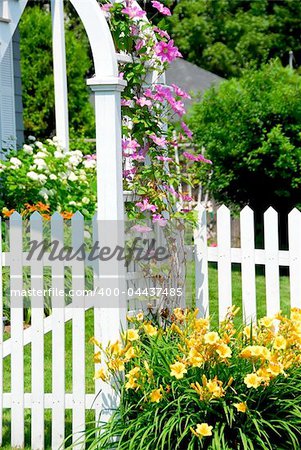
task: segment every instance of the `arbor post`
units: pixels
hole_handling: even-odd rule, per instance
[[[96,139],[97,181],[97,212],[94,224],[94,237],[99,243],[100,248],[108,247],[112,253],[117,247],[124,248],[124,208],[122,174],[121,118],[121,91],[125,88],[126,82],[117,77],[99,79],[91,78],[88,83],[95,95]],[[114,342],[119,338],[120,326],[125,330],[126,322],[126,270],[124,260],[118,260],[118,253],[105,260],[98,259],[97,263],[94,287],[97,291],[94,307],[94,334],[101,342],[104,347],[110,342]],[[98,418],[101,412],[101,420],[108,420],[118,400],[112,387],[96,379],[96,392],[101,390],[102,410],[97,411]]]

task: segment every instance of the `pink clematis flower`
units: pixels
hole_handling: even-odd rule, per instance
[[[192,132],[188,127],[185,122],[182,121],[181,124],[181,126],[188,138],[191,139],[193,137],[193,133]]]
[[[212,164],[212,161],[208,159],[207,159],[202,155],[194,155],[188,152],[183,152],[183,156],[186,158],[191,161],[198,162],[202,162],[210,164]]]
[[[144,93],[144,96],[152,99],[154,98],[154,96],[150,88],[147,88]]]
[[[138,39],[136,42],[135,47],[136,51],[138,51],[145,46],[145,41],[142,39]]]
[[[165,189],[173,195],[174,197],[179,198],[179,195],[176,191],[172,186],[165,185]]]
[[[155,45],[155,51],[156,55],[160,58],[162,62],[171,62],[177,58],[182,56],[177,47],[175,45],[174,47],[174,42],[175,41],[171,40],[167,43],[163,41],[160,42]]]
[[[90,155],[85,155],[84,158],[90,161],[91,160],[96,160],[96,154],[92,154]]]
[[[172,99],[168,101],[173,111],[181,117],[186,113],[186,111],[184,103],[182,101],[178,101],[174,99]]]
[[[103,5],[102,4],[101,9],[105,12],[109,12],[110,10],[113,6],[113,4],[109,3],[107,3]]]
[[[128,170],[124,170],[123,173],[124,178],[130,181],[132,181],[137,171],[137,168],[135,167],[133,168]]]
[[[152,1],[152,6],[156,9],[161,13],[164,15],[170,16],[171,14],[169,8],[165,7],[161,2],[157,1]]]
[[[130,28],[130,32],[131,36],[139,36],[139,28],[135,25],[131,25]]]
[[[190,202],[194,199],[190,196],[186,194],[181,194],[181,199],[182,197],[183,201]]]
[[[122,149],[125,150],[132,150],[134,151],[141,146],[140,145],[135,139],[127,139],[123,138],[122,141]]]
[[[141,212],[148,211],[155,212],[157,209],[158,208],[154,205],[149,203],[149,200],[146,198],[144,198],[142,202],[140,202],[136,203],[136,205],[140,210]]]
[[[122,8],[122,13],[128,15],[131,19],[144,17],[146,14],[147,13],[137,6],[129,6],[123,9]]]
[[[173,162],[173,159],[169,157],[163,156],[156,156],[157,160],[165,162]]]
[[[198,155],[198,161],[203,162],[208,164],[212,164],[212,161],[208,159],[207,159],[202,155]]]
[[[135,153],[129,156],[133,159],[131,160],[139,161],[143,161],[145,160],[145,156],[140,153]]]
[[[155,86],[156,94],[154,95],[154,99],[159,101],[161,102],[165,100],[166,100],[169,102],[175,101],[174,100],[171,90],[169,87],[158,84],[158,85]]]
[[[138,224],[131,227],[131,230],[136,232],[143,233],[147,233],[153,230],[152,229],[152,228]]]
[[[121,106],[126,106],[130,107],[134,105],[133,104],[132,100],[121,99]]]
[[[136,101],[137,104],[142,107],[147,106],[149,107],[153,105],[152,104],[151,100],[146,98],[147,97],[140,97],[142,98],[138,98]]]
[[[188,93],[181,89],[178,85],[174,84],[171,84],[172,88],[173,88],[176,95],[185,99],[190,99],[191,97]]]
[[[169,40],[170,40],[170,36],[169,35],[166,31],[162,30],[158,27],[154,27],[154,30],[160,37],[165,38]]]
[[[164,217],[160,214],[156,214],[152,216],[152,221],[153,223],[157,223],[160,227],[162,227],[166,226],[167,222],[167,219],[163,218]]]
[[[165,138],[166,137],[159,137],[153,134],[149,136],[153,141],[155,144],[161,147],[162,147],[166,146],[167,142]]]

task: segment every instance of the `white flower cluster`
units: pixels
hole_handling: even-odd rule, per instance
[[[15,179],[18,180],[18,175],[17,171],[21,170],[20,175],[20,180],[25,176],[38,190],[39,195],[47,204],[51,199],[60,201],[59,199],[61,191],[66,193],[65,198],[66,204],[78,208],[95,203],[95,196],[91,191],[91,178],[94,174],[88,175],[89,170],[95,171],[96,163],[94,156],[85,157],[81,150],[68,151],[61,147],[59,141],[55,138],[49,139],[44,143],[38,141],[33,137],[29,137],[29,143],[25,144],[18,154],[14,153],[9,160],[0,161],[0,172],[16,171]],[[72,187],[68,185],[71,182],[76,184]],[[77,198],[72,200],[73,194]]]

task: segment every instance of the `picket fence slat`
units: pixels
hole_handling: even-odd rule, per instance
[[[242,295],[243,315],[245,322],[252,322],[256,320],[257,313],[256,312],[256,285],[255,262],[255,250],[254,252],[255,245],[254,222],[254,213],[247,205],[241,212],[240,216],[241,234],[241,238],[242,260],[241,265],[242,287]]]
[[[76,295],[73,300],[72,337],[72,380],[73,402],[73,414],[72,427],[74,448],[79,450],[83,446],[78,443],[82,433],[85,429],[85,300],[84,296],[85,282],[85,270],[84,261],[77,261],[72,270],[72,288]],[[84,243],[84,218],[78,211],[73,217],[71,222],[72,226],[72,247],[74,252],[81,248]]]
[[[99,340],[101,340],[102,334],[102,329],[101,325],[102,321],[102,312],[99,306],[95,304],[94,311],[94,325],[93,323],[94,331],[94,336]],[[94,215],[92,224],[93,230],[93,244],[100,241],[100,225],[96,214]],[[101,288],[100,279],[99,268],[98,264],[94,266],[93,275],[93,286],[95,290]],[[96,393],[101,392],[102,384],[102,380],[95,378],[94,384],[94,388]],[[100,420],[102,408],[95,408],[95,420],[98,421]],[[95,373],[101,368],[101,363],[95,362]],[[95,344],[94,348],[94,352],[96,353],[100,350]]]
[[[64,401],[65,387],[65,298],[63,295],[59,295],[60,291],[64,291],[64,265],[58,263],[52,267],[52,286],[54,290],[52,297],[52,393],[53,397],[52,418],[52,448],[60,448],[65,436],[65,403]],[[57,241],[57,253],[64,247],[64,226],[62,217],[59,213],[55,213],[51,219],[51,241]]]
[[[10,250],[12,257],[10,269],[10,287],[11,293],[10,298],[11,336],[12,347],[11,354],[11,394],[12,398],[11,413],[11,446],[16,448],[24,446],[24,359],[23,336],[23,296],[21,295],[23,287],[23,279],[22,260],[20,256],[23,250],[22,235],[22,217],[15,211],[10,218]]]
[[[2,269],[3,265],[2,256],[2,221],[0,216],[0,321],[1,319],[0,326],[0,447],[2,446],[3,426],[3,330],[3,292],[3,278]]]
[[[31,298],[31,323],[32,337],[31,354],[32,359],[31,364],[32,368],[31,375],[32,399],[31,432],[31,446],[33,450],[38,450],[44,448],[44,297],[38,292],[43,290],[43,265],[38,261],[33,261],[31,267],[31,288],[36,290],[36,294]],[[31,241],[42,242],[43,236],[43,225],[42,218],[39,213],[35,212],[30,219],[30,237]]]
[[[198,221],[197,226],[194,233],[195,255],[196,299],[196,306],[199,310],[200,317],[205,317],[209,316],[209,303],[208,280],[207,238],[207,224],[206,209],[202,206],[200,206],[197,212],[198,214]]]
[[[291,307],[301,307],[301,281],[300,283],[301,275],[301,241],[300,237],[301,225],[301,212],[294,208],[290,213],[288,218],[289,240],[289,249],[290,265],[289,263],[290,271],[290,289]]]
[[[279,269],[279,249],[278,226],[278,213],[271,207],[264,213],[264,242],[266,257],[265,269],[266,285],[266,310],[268,317],[280,311],[280,292]]]
[[[218,287],[219,309],[219,320],[222,321],[226,314],[228,309],[232,304],[232,288],[231,253],[231,221],[229,209],[223,205],[217,210],[217,237],[218,259]]]

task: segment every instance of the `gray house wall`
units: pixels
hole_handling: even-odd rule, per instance
[[[22,92],[21,76],[20,55],[20,35],[18,27],[14,34],[12,42],[13,42],[13,56],[14,78],[15,102],[16,129],[17,147],[23,146],[24,141],[24,134],[23,115]]]

